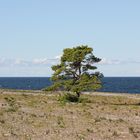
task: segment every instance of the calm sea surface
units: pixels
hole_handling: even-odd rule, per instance
[[[51,85],[49,78],[45,77],[12,77],[13,78],[9,77],[1,77],[0,80],[0,88],[17,89],[21,89],[26,90],[24,89],[35,90],[39,90],[48,86]],[[108,92],[129,93],[140,93],[140,77],[107,77],[103,78],[103,87],[100,91]]]

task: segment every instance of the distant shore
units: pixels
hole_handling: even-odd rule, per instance
[[[82,92],[82,96],[84,94],[91,95],[95,95],[110,96],[123,96],[132,97],[137,96],[135,97],[140,97],[140,93],[121,93],[117,92],[119,93],[115,92],[108,92],[94,91],[96,92],[90,91],[92,92]],[[53,91],[52,92],[48,92],[41,90],[29,90],[15,89],[0,89],[0,93],[6,94],[9,93],[14,94],[12,93],[17,94],[15,93],[23,94],[21,93],[30,94],[44,94],[53,93]],[[56,92],[54,91],[55,93],[59,93],[62,91],[58,91]]]

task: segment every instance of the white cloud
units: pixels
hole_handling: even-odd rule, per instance
[[[131,59],[125,60],[113,59],[109,59],[104,58],[100,61],[102,62],[99,62],[99,65],[113,65],[126,64],[140,64],[140,60],[139,59],[135,60]]]
[[[60,60],[62,56],[62,54],[57,56],[54,58]]]
[[[112,59],[114,60],[109,59],[111,60],[104,58],[103,58],[99,64],[104,65],[116,65],[121,63],[121,61],[120,60]]]
[[[48,63],[48,59],[46,58],[42,58],[44,59],[34,59],[32,62],[32,63],[37,65],[38,64],[43,64],[43,65]]]
[[[46,58],[38,58],[30,60],[20,59],[21,58],[16,59],[12,59],[0,58],[0,76],[50,76],[52,73],[51,66],[54,65],[58,64],[60,61],[61,56],[57,56],[55,57],[50,59]],[[131,59],[125,60],[109,59],[103,58],[101,62],[99,64],[97,63],[99,71],[103,72],[104,75],[113,75],[117,76],[122,75],[138,75],[140,74],[139,67],[140,61],[139,59],[135,60]],[[133,64],[136,64],[132,66],[134,67],[129,67]],[[121,64],[121,68],[120,70],[120,66]]]
[[[5,62],[5,58],[1,58],[0,60],[0,64],[4,64]]]
[[[20,59],[14,59],[10,62],[12,62],[11,65],[18,66],[30,66],[31,62],[26,60]]]
[[[9,67],[13,66],[24,67],[33,66],[31,67],[35,66],[37,67],[40,66],[46,66],[44,67],[48,66],[49,67],[53,65],[58,64],[60,61],[60,59],[62,55],[59,55],[55,57],[50,59],[46,58],[38,58],[31,60],[17,59],[12,59],[0,58],[0,67]],[[97,64],[100,65],[112,65],[127,64],[139,64],[140,62],[140,60],[125,60],[109,59],[104,58],[101,60],[102,61]]]
[[[7,67],[16,66],[21,67],[36,66],[49,66],[54,65],[58,63],[59,63],[60,59],[60,56],[57,56],[51,59],[43,58],[36,58],[32,60],[27,60],[16,58],[18,59],[12,59],[0,58],[0,67]]]

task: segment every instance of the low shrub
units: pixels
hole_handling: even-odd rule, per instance
[[[68,93],[64,93],[63,95],[59,95],[58,101],[63,102],[61,103],[72,102],[79,102],[79,99],[76,95]]]
[[[72,93],[62,93],[64,94],[60,94],[58,98],[58,101],[62,102],[60,103],[65,103],[69,102],[70,104],[70,102],[75,103],[91,103],[91,101],[87,98],[80,96],[79,98],[76,94]]]

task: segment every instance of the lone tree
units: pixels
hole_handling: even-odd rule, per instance
[[[52,82],[53,80],[53,85],[47,88],[47,90],[62,90],[74,92],[76,93],[79,98],[80,96],[81,91],[87,91],[96,90],[100,88],[101,88],[101,79],[103,75],[99,72],[94,72],[97,68],[94,64],[101,61],[101,59],[94,56],[92,52],[93,52],[93,49],[87,46],[79,46],[77,47],[71,48],[67,48],[63,50],[63,54],[61,58],[61,63],[57,65],[52,66],[52,71],[53,69],[54,73],[51,78]]]

